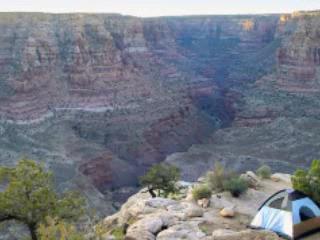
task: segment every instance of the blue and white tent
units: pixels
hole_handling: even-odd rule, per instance
[[[250,225],[253,228],[257,228],[269,230],[276,232],[281,236],[291,240],[297,239],[301,237],[315,232],[320,231],[320,210],[318,205],[309,197],[301,192],[290,189],[285,189],[276,193],[266,200],[259,209],[258,212]]]

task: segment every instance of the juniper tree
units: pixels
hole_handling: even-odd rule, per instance
[[[15,220],[24,223],[29,229],[32,240],[38,240],[37,229],[40,225],[45,223],[45,220],[48,216],[65,221],[72,221],[77,219],[82,215],[83,211],[84,200],[75,193],[73,192],[67,192],[61,195],[56,192],[53,185],[53,176],[51,172],[45,170],[44,166],[31,160],[21,160],[16,167],[0,167],[0,180],[4,186],[4,190],[0,192],[0,222],[11,220]]]
[[[178,168],[174,166],[166,164],[157,164],[152,167],[149,170],[146,174],[140,178],[140,182],[142,186],[147,187],[147,188],[149,192],[152,197],[156,197],[156,193],[154,191],[158,191],[158,196],[160,196],[161,192],[162,191],[165,197],[170,193],[175,193],[177,190],[176,183],[179,179],[180,177],[180,173]]]

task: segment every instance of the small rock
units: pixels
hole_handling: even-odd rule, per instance
[[[275,181],[273,182],[278,182],[280,181],[291,184],[291,175],[289,174],[276,173],[272,175],[271,176],[271,180]]]
[[[230,217],[230,218],[235,216],[235,214],[234,207],[226,207],[222,209],[219,213],[222,217]]]
[[[206,209],[207,208],[210,206],[210,199],[205,198],[203,199],[199,199],[197,202],[197,204],[201,207]]]
[[[141,229],[149,232],[153,234],[157,233],[162,227],[163,225],[162,219],[158,217],[146,217],[148,218],[143,218],[143,219],[138,221],[130,226],[127,231],[128,233],[135,232]]]
[[[247,172],[243,174],[242,173],[240,177],[248,182],[250,188],[252,188],[256,189],[261,186],[261,184],[260,180],[257,175],[253,172],[251,171],[247,171]]]

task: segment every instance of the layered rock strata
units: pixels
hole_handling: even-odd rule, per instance
[[[134,190],[130,187],[137,185],[137,176],[142,174],[150,165],[162,161],[171,153],[196,150],[197,154],[169,160],[184,168],[183,175],[192,178],[199,176],[204,169],[212,166],[217,159],[226,162],[233,167],[250,167],[262,162],[274,163],[273,167],[290,169],[297,164],[302,166],[318,154],[314,127],[318,126],[318,70],[319,64],[318,29],[319,17],[317,12],[287,15],[209,16],[142,18],[108,14],[70,14],[0,13],[0,163],[10,165],[24,155],[46,163],[56,174],[59,188],[77,188],[85,191],[94,205],[101,205],[101,201],[109,202],[112,198],[123,199]],[[110,190],[116,191],[113,195],[109,195]],[[195,171],[188,172],[189,166]],[[295,147],[291,148],[289,143],[293,143]],[[254,132],[254,141],[250,134]]]

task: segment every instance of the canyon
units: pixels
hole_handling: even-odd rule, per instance
[[[45,163],[48,168],[54,172],[58,189],[78,189],[86,196],[90,204],[103,214],[110,213],[131,194],[136,191],[138,177],[152,165],[164,161],[181,167],[183,180],[194,180],[219,161],[236,170],[254,169],[262,163],[267,163],[276,171],[291,172],[298,167],[303,167],[319,156],[320,124],[319,115],[320,97],[320,12],[297,12],[291,14],[277,15],[201,16],[142,18],[112,14],[56,14],[34,13],[0,13],[0,164],[12,165],[22,158],[31,158]]]

